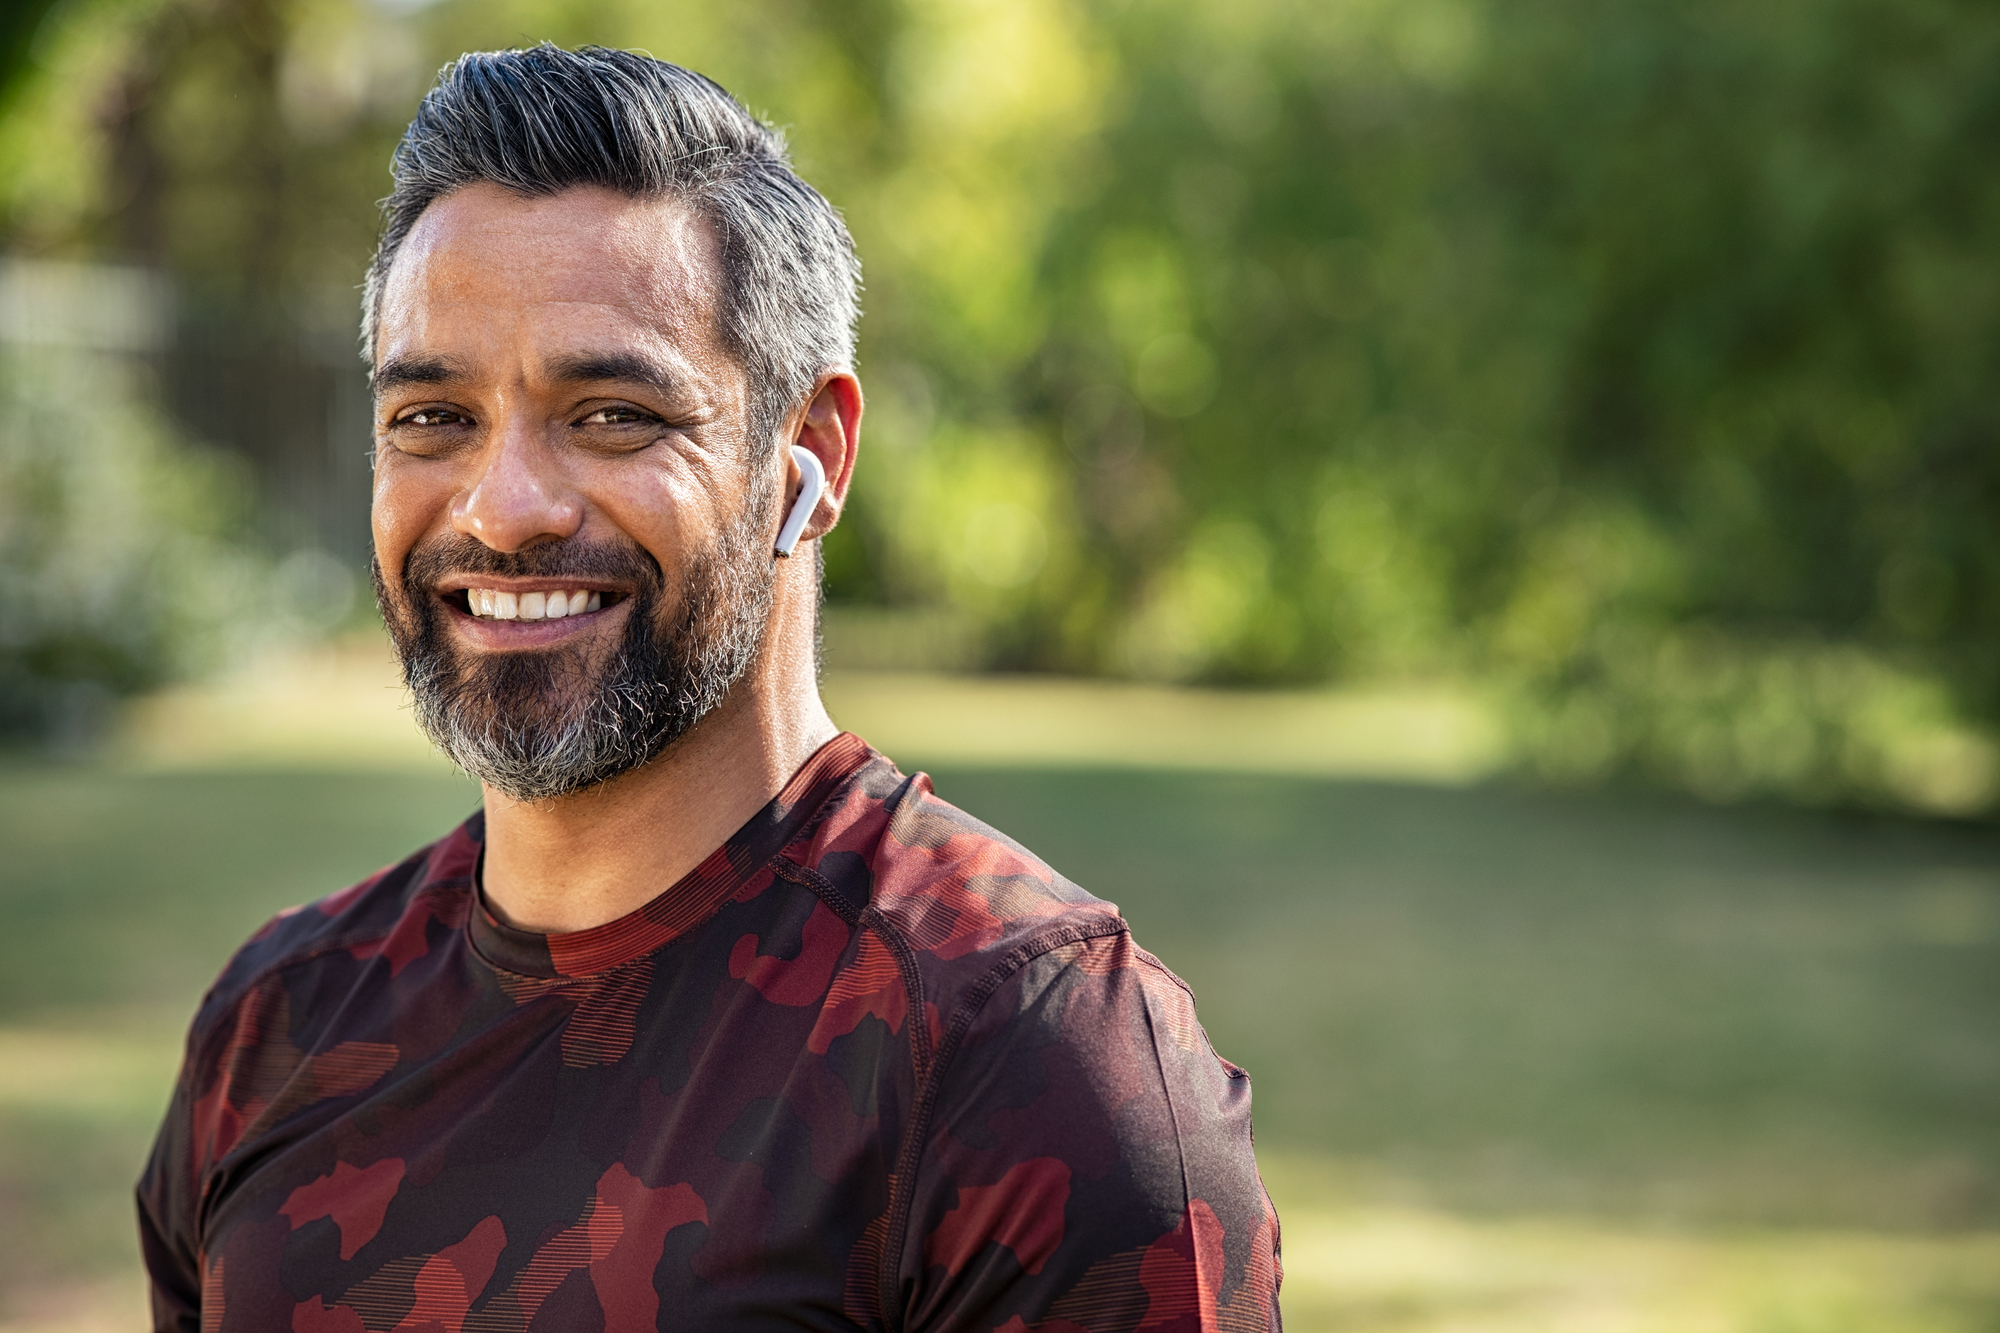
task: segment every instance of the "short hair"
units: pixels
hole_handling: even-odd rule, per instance
[[[531,48],[466,54],[443,68],[392,157],[393,192],[380,203],[384,224],[363,292],[363,356],[373,365],[382,289],[401,245],[429,204],[468,184],[485,180],[532,197],[586,185],[606,187],[634,197],[680,199],[714,228],[724,268],[720,334],[750,376],[752,430],[767,438],[824,371],[852,369],[860,277],[859,260],[839,211],[792,170],[783,137],[714,82],[687,69],[640,54],[587,45],[572,52],[545,42]]]

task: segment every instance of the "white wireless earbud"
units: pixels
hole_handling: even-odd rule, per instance
[[[785,522],[776,543],[775,554],[779,557],[791,556],[825,489],[824,471],[816,455],[802,446],[792,445],[791,453],[801,472],[801,488],[800,493]]]

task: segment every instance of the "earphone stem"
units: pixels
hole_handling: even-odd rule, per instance
[[[777,538],[775,553],[779,558],[791,556],[825,489],[825,474],[817,456],[803,446],[793,445],[790,452],[801,473],[801,490]]]

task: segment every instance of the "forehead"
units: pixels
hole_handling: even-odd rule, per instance
[[[718,248],[709,225],[684,203],[673,199],[637,199],[599,187],[576,187],[551,196],[525,196],[484,181],[457,190],[427,207],[400,248],[383,284],[377,341],[377,359],[418,352],[476,356],[527,340],[549,355],[610,341],[672,342],[690,355],[714,344],[720,273]]]

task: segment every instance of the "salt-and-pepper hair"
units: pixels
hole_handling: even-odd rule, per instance
[[[466,54],[443,69],[393,155],[393,192],[382,202],[383,230],[364,288],[363,355],[373,365],[383,285],[397,252],[428,205],[466,185],[485,180],[528,196],[548,196],[576,186],[601,186],[638,198],[673,198],[684,203],[712,226],[723,264],[722,338],[750,376],[754,437],[767,442],[824,371],[853,369],[860,272],[852,240],[837,210],[792,170],[781,133],[756,118],[719,85],[699,74],[643,55],[597,47],[568,51],[546,43],[526,49]]]

